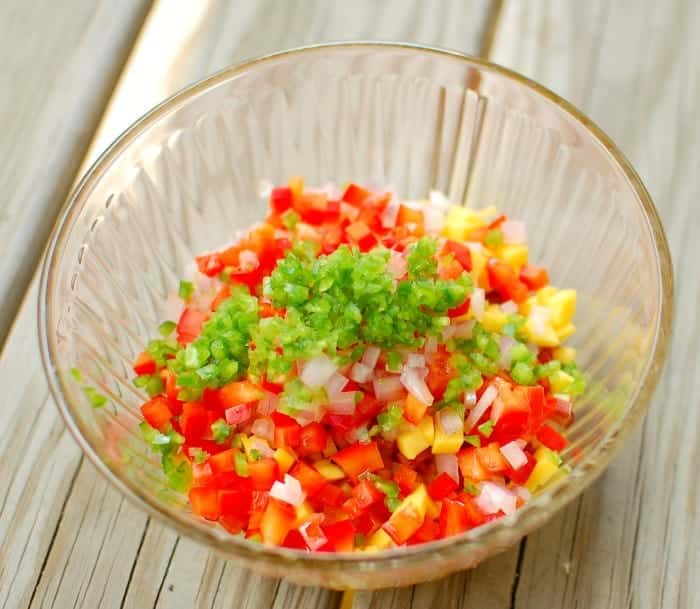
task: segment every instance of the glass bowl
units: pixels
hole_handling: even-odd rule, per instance
[[[41,279],[39,324],[42,356],[50,387],[67,425],[93,463],[126,496],[179,531],[260,572],[311,586],[370,588],[411,584],[468,568],[517,542],[577,495],[600,474],[645,411],[661,370],[670,334],[673,292],[671,260],[658,215],[640,179],[614,144],[580,112],[545,88],[501,67],[452,52],[400,44],[352,43],[309,47],[263,57],[219,73],[173,96],[135,123],[98,160],[76,188],[52,236]],[[376,185],[391,185],[405,198],[424,198],[432,188],[444,191],[452,201],[478,208],[492,205],[527,223],[532,260],[548,266],[553,284],[578,289],[577,332],[573,340],[589,389],[579,401],[565,456],[573,471],[512,515],[453,538],[415,547],[347,555],[313,554],[252,544],[192,515],[183,496],[166,489],[158,460],[141,440],[137,426],[142,395],[131,383],[131,364],[159,323],[162,304],[195,254],[230,241],[234,232],[264,217],[266,202],[258,193],[260,179],[282,184],[292,175],[303,175],[308,185],[353,180]],[[110,400],[105,407],[94,409],[69,371],[75,367]]]

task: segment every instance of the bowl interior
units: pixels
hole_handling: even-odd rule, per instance
[[[94,167],[78,189],[51,246],[42,289],[42,327],[47,369],[60,405],[86,451],[125,492],[229,556],[236,556],[275,575],[323,585],[372,587],[428,579],[470,565],[513,542],[550,515],[601,470],[622,433],[643,410],[659,366],[669,322],[670,277],[668,255],[653,207],[638,179],[603,136],[552,94],[502,69],[450,53],[392,45],[357,45],[312,48],[274,56],[226,71],[170,100],[135,125]],[[143,394],[131,384],[131,364],[163,319],[163,305],[196,253],[230,242],[236,233],[264,216],[266,203],[258,194],[260,180],[280,183],[298,173],[310,184],[353,181],[392,187],[404,198],[424,198],[432,188],[444,191],[453,202],[479,208],[492,205],[527,223],[531,261],[548,266],[553,284],[578,290],[577,332],[573,340],[590,389],[578,402],[566,456],[573,468],[572,475],[517,514],[489,528],[437,546],[382,557],[322,558],[253,546],[191,516],[183,497],[165,489],[159,463],[142,442],[137,427]],[[110,399],[108,406],[94,410],[68,371],[75,366]]]

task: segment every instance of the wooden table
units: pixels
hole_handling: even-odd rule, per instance
[[[0,150],[4,162],[0,172],[0,278],[0,340],[5,340],[0,367],[4,432],[0,437],[0,608],[38,607],[125,608],[283,608],[292,607],[457,608],[699,608],[700,600],[700,494],[697,476],[700,448],[699,316],[700,192],[700,37],[700,5],[692,0],[649,1],[485,0],[158,0],[151,6],[144,0],[82,0],[18,2],[0,4],[0,46],[5,63],[0,75]],[[351,39],[410,40],[483,55],[540,81],[581,107],[619,143],[644,178],[660,211],[673,252],[677,282],[676,332],[667,369],[645,422],[600,481],[544,528],[516,547],[470,571],[411,588],[357,593],[352,597],[263,578],[223,561],[188,539],[181,538],[122,499],[84,458],[60,420],[41,371],[36,341],[36,268],[49,230],[77,172],[139,114],[184,85],[248,56],[313,42]]]

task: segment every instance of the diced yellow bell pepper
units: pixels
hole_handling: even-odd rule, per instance
[[[431,506],[432,501],[424,484],[421,484],[407,496],[401,502],[394,512],[394,514],[408,507],[411,508],[423,519]]]
[[[472,265],[471,276],[474,286],[479,286],[488,289],[488,277],[486,272],[486,267],[488,256],[485,248],[481,248],[476,245],[471,245],[467,244],[470,252],[471,261]]]
[[[436,421],[435,426],[435,435],[432,447],[432,454],[456,454],[462,446],[464,439],[463,428],[453,433],[449,434],[444,431],[440,423]]]
[[[546,286],[539,289],[536,293],[536,298],[538,303],[544,306],[548,305],[552,297],[557,293],[557,289],[552,286]]]
[[[562,327],[556,329],[556,332],[561,342],[565,340],[574,334],[576,329],[573,324],[570,323]]]
[[[534,492],[549,482],[559,470],[559,459],[555,453],[543,446],[536,450],[534,455],[537,462],[524,486],[531,492]]]
[[[378,551],[392,547],[394,543],[390,536],[381,528],[374,532],[370,537],[367,543],[363,549],[364,551],[371,552]]]
[[[304,501],[299,505],[295,507],[296,521],[297,524],[300,524],[308,519],[314,512],[313,508],[308,501]]]
[[[406,423],[402,425],[397,438],[397,446],[402,455],[408,459],[414,459],[417,455],[430,446],[430,443],[423,432],[419,427]]]
[[[481,323],[485,329],[491,332],[500,332],[505,324],[507,323],[507,315],[496,305],[488,305],[482,316]]]
[[[575,349],[571,347],[559,347],[553,351],[553,357],[563,363],[571,363],[575,361],[576,353]]]
[[[576,291],[571,289],[559,290],[550,297],[546,305],[550,311],[550,319],[555,328],[562,328],[571,322],[575,313],[576,303]]]
[[[428,444],[432,445],[435,435],[434,422],[432,416],[424,416],[421,420],[418,425],[418,429],[420,430]]]
[[[549,376],[549,380],[552,393],[561,393],[565,392],[568,387],[574,382],[574,378],[562,370],[558,370]]]
[[[550,324],[545,324],[540,333],[536,333],[530,320],[528,320],[524,326],[523,330],[529,342],[530,342],[541,347],[554,347],[558,346],[560,342],[558,334]]]
[[[288,185],[292,192],[294,200],[299,199],[303,193],[304,187],[304,181],[302,177],[298,176],[294,176],[290,178]]]
[[[337,452],[337,448],[332,438],[329,437],[327,441],[326,447],[324,451],[323,450],[323,455],[327,458],[329,458]]]
[[[246,541],[261,543],[263,542],[262,536],[260,533],[256,533],[246,538]]]
[[[343,470],[329,460],[324,459],[317,461],[313,464],[314,468],[325,478],[328,480],[335,481],[345,478],[345,474]]]
[[[284,448],[281,447],[276,449],[273,458],[277,461],[281,474],[287,473],[292,466],[296,460],[296,456],[291,452]]]
[[[451,206],[447,212],[443,232],[445,236],[451,239],[463,241],[469,238],[470,233],[479,228],[486,226],[489,218],[496,212],[495,208],[491,207],[476,211],[460,206]]]
[[[498,254],[499,258],[506,262],[518,273],[523,265],[527,264],[529,252],[528,246],[524,244],[506,244],[499,247]]]
[[[524,316],[528,317],[531,311],[533,307],[539,304],[537,300],[536,296],[529,296],[524,302],[520,303],[519,308],[519,313]]]

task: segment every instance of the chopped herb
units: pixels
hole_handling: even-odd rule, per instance
[[[88,386],[84,386],[83,391],[94,408],[99,408],[104,406],[108,402],[108,398],[93,388]]]
[[[493,420],[489,420],[482,424],[477,427],[479,432],[486,437],[490,437],[493,430],[494,424]]]
[[[69,372],[76,382],[77,381],[78,383],[82,383],[83,379],[82,373],[78,368],[74,367],[72,368],[71,368]]]
[[[211,425],[211,429],[214,441],[218,444],[222,444],[232,435],[233,431],[233,427],[229,425],[222,419],[218,419]]]
[[[179,284],[178,294],[181,299],[186,302],[190,301],[194,292],[194,285],[192,282],[181,280]]]
[[[250,449],[249,453],[250,457],[253,461],[258,461],[262,459],[263,457],[262,453],[258,450],[254,448]]]
[[[468,443],[477,448],[481,446],[481,440],[479,436],[474,434],[475,435],[469,435],[465,436],[464,440]]]
[[[234,456],[234,462],[235,470],[238,475],[242,477],[248,477],[249,475],[248,462],[244,454],[237,451]]]
[[[164,321],[159,325],[158,330],[161,335],[165,338],[171,335],[176,328],[177,324],[173,321]]]
[[[195,447],[190,450],[190,455],[194,460],[195,464],[202,464],[208,460],[210,454],[200,448]]]

